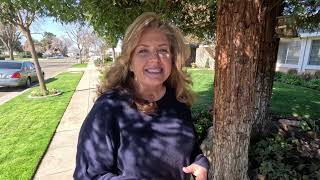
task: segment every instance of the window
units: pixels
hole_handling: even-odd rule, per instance
[[[28,61],[27,65],[30,70],[33,70],[34,68],[34,67],[33,63],[29,62]]]
[[[22,63],[16,62],[0,62],[0,68],[3,69],[21,69],[22,65]]]
[[[300,41],[291,41],[289,42],[281,42],[279,43],[279,47],[277,59],[279,63],[284,64],[290,64],[297,65],[299,61],[300,47],[301,49]]]
[[[308,65],[320,65],[320,40],[313,40],[312,42],[310,54]]]

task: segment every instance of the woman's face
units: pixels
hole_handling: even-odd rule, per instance
[[[172,55],[170,51],[170,44],[168,39],[166,35],[158,30],[149,28],[144,30],[136,48],[135,49],[132,55],[130,70],[134,72],[135,80],[138,86],[142,86],[144,88],[160,88],[170,75],[172,66]]]

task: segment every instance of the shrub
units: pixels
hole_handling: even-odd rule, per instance
[[[315,71],[314,76],[313,75],[314,79],[320,79],[320,70],[316,70],[318,71]]]
[[[305,86],[312,89],[320,90],[320,79],[313,79],[305,83]]]
[[[105,57],[104,59],[104,63],[110,62],[114,60],[110,57]]]
[[[201,111],[201,112],[193,116],[194,121],[195,129],[198,136],[198,138],[200,141],[200,142],[206,137],[207,131],[212,125],[213,120],[212,113],[211,113],[208,111]]]
[[[286,137],[280,134],[275,134],[271,137],[267,138],[261,140],[254,144],[250,146],[249,151],[250,169],[256,169],[257,173],[266,177],[266,178],[271,180],[276,179],[317,179],[317,177],[320,177],[320,162],[319,156],[316,155],[317,149],[318,144],[314,142],[316,140],[309,137],[304,136],[303,138],[294,136]],[[304,132],[300,131],[299,136]]]
[[[21,58],[32,58],[32,56],[30,52],[26,51],[27,52],[22,52],[17,55]]]
[[[299,76],[301,76],[303,80],[308,81],[312,79],[313,77],[313,75],[309,73],[303,73]]]
[[[288,74],[284,76],[282,76],[282,79],[281,77],[280,82],[282,82],[288,84],[300,86],[303,86],[305,82],[301,76],[297,74]]]
[[[0,60],[5,60],[5,56],[0,56]]]
[[[282,77],[286,75],[285,73],[278,71],[276,72],[275,73],[274,79],[275,81],[279,81],[283,78]]]
[[[294,75],[298,74],[298,73],[297,69],[289,69],[287,73],[288,74],[296,74]]]
[[[39,52],[37,52],[37,56],[38,58],[42,58],[43,57],[43,53]]]
[[[101,65],[102,64],[102,60],[99,58],[97,59],[95,59],[94,62],[95,66],[97,67]]]

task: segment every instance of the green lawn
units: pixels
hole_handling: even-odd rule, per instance
[[[302,87],[289,85],[275,82],[273,89],[273,92],[271,106],[271,112],[278,115],[285,116],[297,116],[307,118],[316,119],[320,119],[320,91]],[[201,110],[210,106],[212,102],[213,96],[213,71],[211,70],[188,69],[188,71],[191,75],[194,84],[192,88],[198,95],[198,99],[193,108],[193,112]]]
[[[87,67],[87,63],[83,63],[81,64],[76,64],[72,65],[72,68],[86,68]]]
[[[283,116],[294,116],[306,118],[316,119],[320,119],[320,91],[315,90],[303,87],[290,85],[277,82],[274,83],[273,91],[271,107],[271,111],[276,114]]]
[[[212,104],[213,94],[213,71],[208,69],[188,69],[189,74],[190,73],[193,83],[192,90],[197,93],[196,102],[191,110],[195,111],[200,111],[203,109],[208,109],[208,107]]]
[[[31,179],[41,158],[47,147],[64,112],[83,73],[63,73],[50,80],[52,82],[47,83],[48,88],[56,88],[62,91],[62,95],[54,97],[50,97],[42,99],[30,99],[26,97],[30,94],[30,90],[8,102],[0,106],[0,177],[1,180]]]

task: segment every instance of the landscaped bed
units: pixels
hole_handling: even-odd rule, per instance
[[[31,179],[36,170],[37,166],[47,147],[55,131],[57,126],[65,111],[78,83],[82,76],[82,73],[63,73],[51,79],[47,84],[47,88],[55,88],[60,90],[62,94],[58,96],[35,99],[28,98],[28,96],[32,90],[39,87],[35,87],[10,101],[0,106],[0,173],[0,179],[10,180],[23,179]]]
[[[261,179],[318,179],[320,176],[320,141],[319,137],[320,129],[320,91],[313,89],[299,86],[291,85],[293,81],[290,78],[287,85],[283,74],[280,82],[274,82],[271,104],[271,111],[273,119],[273,132],[270,136],[257,139],[250,144],[249,158],[250,160],[249,172],[252,179],[257,179],[257,175]],[[210,111],[213,99],[213,71],[205,69],[188,69],[194,82],[193,89],[198,95],[198,100],[195,104],[192,110],[195,122],[196,130],[200,139],[204,139],[208,128],[212,125],[212,115]],[[311,87],[317,87],[316,84]]]

